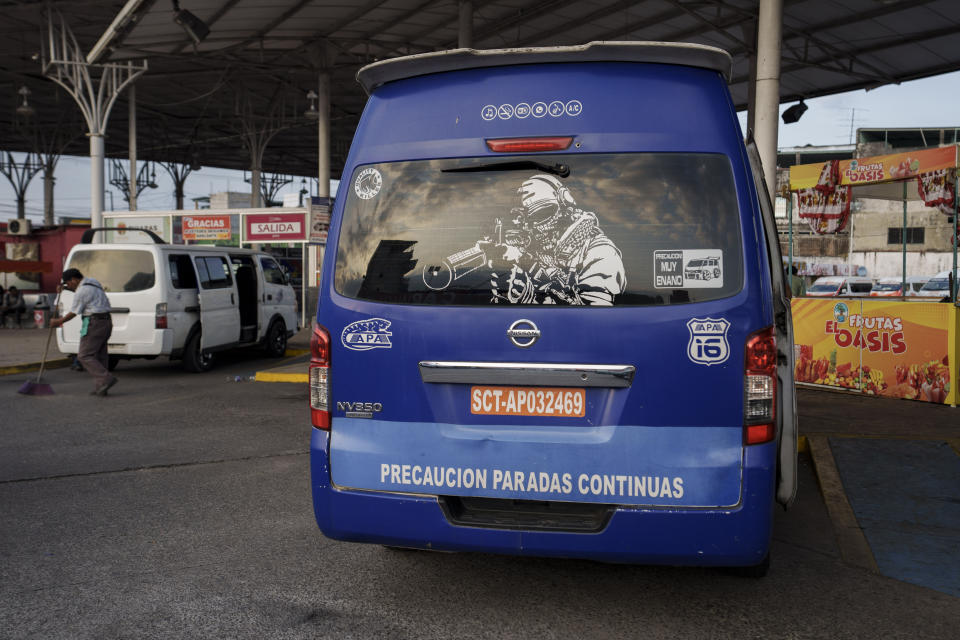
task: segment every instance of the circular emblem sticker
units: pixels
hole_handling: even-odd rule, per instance
[[[379,171],[375,168],[370,167],[363,170],[358,174],[354,184],[354,190],[358,197],[362,199],[367,200],[377,196],[381,189],[382,185],[382,177]]]

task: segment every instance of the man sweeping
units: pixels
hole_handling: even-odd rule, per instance
[[[111,306],[100,282],[93,278],[85,277],[77,268],[71,268],[64,271],[62,279],[63,287],[75,293],[71,310],[62,318],[53,318],[50,323],[51,327],[59,327],[79,315],[82,319],[81,336],[78,355],[78,360],[85,370],[94,376],[95,388],[91,395],[106,396],[109,389],[118,381],[108,370],[108,340],[112,332]]]

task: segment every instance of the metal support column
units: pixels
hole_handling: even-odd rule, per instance
[[[472,48],[473,44],[473,4],[472,0],[459,0],[459,15],[458,48]]]
[[[131,183],[129,190],[129,209],[133,211],[137,210],[137,199],[138,191],[136,187],[132,184],[134,177],[138,175],[137,170],[136,112],[135,93],[135,85],[131,85],[129,89],[128,112],[128,127],[129,161],[130,165],[129,172]]]
[[[903,206],[902,249],[902,285],[901,292],[903,296],[907,294],[906,286],[907,270],[907,181],[903,181]]]
[[[136,64],[131,61],[125,63],[89,64],[74,35],[59,13],[49,10],[48,15],[48,31],[42,54],[43,74],[66,90],[76,101],[86,121],[90,143],[91,175],[91,222],[93,227],[102,226],[102,214],[104,206],[104,138],[110,113],[113,105],[120,93],[148,68],[146,60]]]
[[[91,179],[90,183],[91,195],[91,228],[103,226],[102,220],[102,213],[104,209],[105,189],[104,138],[102,134],[92,133],[88,133],[89,141],[91,169]]]
[[[777,143],[779,110],[779,88],[781,53],[782,15],[782,0],[760,0],[757,36],[757,60],[755,132],[755,138],[758,150],[763,166],[765,179],[771,198],[776,192]]]
[[[956,170],[954,170],[954,196],[953,241],[952,271],[951,272],[953,277],[947,280],[953,284],[951,295],[951,300],[957,305],[957,297],[958,285],[957,281],[958,255],[958,246],[957,229],[959,225],[958,212],[960,212],[960,197],[957,196],[960,194],[960,180],[957,176]]]
[[[793,227],[793,215],[792,210],[793,192],[789,190],[787,192],[787,208],[789,244],[788,252],[789,254],[788,270],[792,278],[794,262]]]
[[[317,195],[321,198],[330,198],[330,133],[331,129],[330,110],[330,75],[326,72],[319,72],[318,77],[317,89],[318,131],[318,180]],[[307,298],[306,293],[308,288],[319,290],[325,245],[310,246],[307,259],[304,264],[303,291],[303,322],[306,327],[306,314]],[[350,176],[344,176],[348,181]]]

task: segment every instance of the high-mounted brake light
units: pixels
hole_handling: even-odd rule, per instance
[[[745,348],[744,407],[744,443],[748,445],[769,442],[776,437],[776,416],[775,412],[777,352],[773,326],[751,334],[747,339]]]
[[[562,137],[509,138],[499,139],[487,139],[486,143],[490,151],[504,153],[533,152],[539,152],[565,150],[573,143],[573,136],[564,136]]]
[[[314,328],[310,343],[311,349],[311,359],[309,369],[311,419],[314,427],[322,429],[329,429],[331,424],[330,403],[330,334],[324,327],[318,325]]]

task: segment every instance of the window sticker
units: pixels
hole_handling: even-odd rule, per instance
[[[370,167],[363,170],[359,173],[354,183],[354,189],[357,196],[365,201],[373,198],[379,194],[382,186],[382,176],[378,169]]]
[[[491,303],[523,304],[612,305],[615,296],[625,290],[626,278],[621,252],[602,230],[596,214],[581,209],[561,180],[552,175],[536,174],[522,182],[518,191],[521,206],[513,209],[507,222],[497,218],[493,234],[478,239],[476,244],[448,256],[440,264],[424,265],[422,271],[423,284],[430,290],[440,291],[480,268],[489,269]]]
[[[480,113],[481,117],[484,121],[503,120],[509,120],[513,118],[524,119],[531,115],[535,118],[541,118],[548,115],[555,118],[564,116],[577,117],[582,114],[584,107],[582,102],[576,98],[565,102],[561,100],[553,100],[548,103],[543,101],[538,101],[531,104],[526,102],[520,102],[516,104],[503,104],[499,105],[487,104],[482,107]]]
[[[341,342],[346,348],[357,351],[366,351],[378,348],[392,348],[391,338],[393,332],[387,331],[393,322],[380,318],[371,318],[353,322],[345,327],[341,335]]]
[[[684,249],[680,250],[654,250],[654,287],[664,289],[717,288],[723,288],[723,252],[719,249]]]
[[[687,354],[690,360],[696,364],[709,366],[725,362],[729,356],[729,344],[727,340],[727,333],[731,323],[725,319],[704,318],[706,319],[693,318],[686,323],[690,334],[687,350]]]

